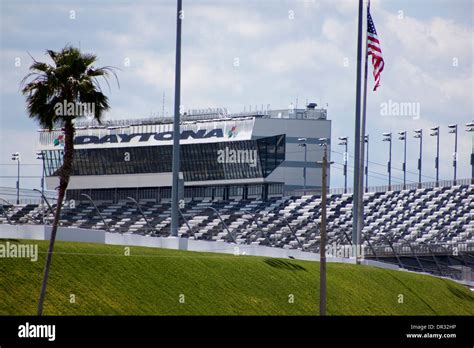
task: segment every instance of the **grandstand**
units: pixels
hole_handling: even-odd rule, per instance
[[[262,109],[244,113],[230,114],[224,109],[190,110],[184,114],[180,125],[181,171],[178,188],[180,201],[178,237],[190,240],[231,243],[285,249],[320,254],[322,169],[322,141],[327,141],[331,154],[331,121],[327,117],[327,110],[309,102],[305,109]],[[60,226],[65,227],[104,231],[115,233],[165,238],[171,236],[172,120],[167,117],[108,121],[102,124],[91,121],[76,123],[73,170],[61,213]],[[471,179],[452,182],[417,183],[370,188],[364,195],[364,226],[361,237],[364,258],[396,265],[401,268],[471,281],[474,262],[474,186]],[[62,129],[40,130],[38,146],[47,188],[45,199],[41,200],[38,190],[21,192],[23,204],[10,204],[11,199],[18,191],[0,188],[0,224],[50,225],[53,221],[55,188],[58,184],[58,169],[63,162]],[[343,191],[333,189],[327,200],[327,246],[335,248],[352,247],[353,193],[346,186]]]
[[[362,238],[366,258],[396,264],[402,268],[447,276],[454,278],[471,280],[474,263],[474,187],[468,179],[455,186],[432,187],[395,191],[371,192],[364,194],[365,220]],[[271,197],[266,200],[246,199],[186,199],[181,209],[179,237],[197,240],[233,242],[240,244],[260,245],[319,253],[321,198],[317,195]],[[84,198],[64,207],[60,222],[60,226],[104,230],[117,233],[166,237],[170,235],[170,217],[171,205],[168,199],[121,200],[117,202],[105,201],[91,202]],[[351,245],[352,213],[352,194],[330,194],[328,198],[328,210],[327,229],[329,245]],[[46,205],[36,204],[10,205],[3,203],[0,223],[21,224],[40,224],[43,220],[47,225],[53,221],[53,214]]]

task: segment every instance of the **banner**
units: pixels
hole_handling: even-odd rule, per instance
[[[145,146],[157,146],[172,145],[173,141],[173,124],[136,125],[121,127],[96,128],[86,129],[77,129],[74,138],[74,145],[76,149]],[[240,118],[236,119],[183,122],[180,127],[181,134],[180,141],[181,145],[190,144],[238,141],[251,139],[255,120],[254,118]],[[63,132],[59,130],[55,130],[50,132],[41,130],[40,135],[38,150],[54,150],[61,149],[63,136]]]

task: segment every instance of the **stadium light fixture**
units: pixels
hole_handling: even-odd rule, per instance
[[[20,204],[19,200],[20,184],[20,168],[21,156],[19,152],[14,152],[16,153],[13,153],[11,158],[13,161],[17,161],[17,183],[16,181],[17,195],[16,204],[18,205]]]
[[[450,134],[454,134],[455,138],[454,146],[453,161],[453,185],[456,185],[457,167],[457,154],[458,134],[458,125],[456,124],[450,124],[449,126],[448,124],[449,132]]]
[[[42,168],[41,187],[41,193],[42,199],[41,204],[43,208],[44,204],[44,190],[45,174],[44,155],[42,151],[37,151],[36,154],[36,159],[41,160],[42,160]],[[44,219],[43,220],[44,222]]]
[[[420,139],[419,144],[419,150],[418,167],[419,177],[418,184],[418,188],[421,188],[422,162],[422,143],[423,133],[422,129],[415,129],[414,132],[414,138],[416,138]]]
[[[398,131],[399,137],[398,139],[404,141],[404,159],[402,167],[404,175],[403,182],[403,188],[405,191],[406,187],[406,157],[407,141],[406,136],[407,132],[405,131],[400,131],[399,133]]]
[[[299,144],[297,145],[304,148],[304,160],[303,175],[303,179],[304,193],[306,196],[306,188],[307,178],[306,174],[307,160],[307,138],[298,138],[298,139]]]
[[[471,153],[470,163],[471,165],[471,184],[474,184],[474,149]],[[468,122],[470,123],[466,123],[467,130],[466,128],[465,131],[470,132],[474,132],[474,122]],[[474,143],[474,140],[473,141]]]
[[[344,159],[344,168],[343,172],[344,178],[344,193],[347,193],[347,179],[348,159],[348,137],[346,136],[341,136],[337,138],[340,140],[339,145],[345,146],[345,151],[343,155]]]
[[[429,129],[433,132],[429,134],[431,135],[429,136],[436,136],[437,138],[437,151],[435,160],[436,178],[436,187],[440,186],[439,185],[439,128],[441,127],[437,126]]]
[[[392,148],[392,133],[390,132],[389,132],[382,133],[383,137],[385,137],[381,140],[389,142],[389,158],[387,166],[388,176],[388,190],[391,191],[391,168]]]

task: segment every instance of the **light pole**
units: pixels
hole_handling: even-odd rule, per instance
[[[304,189],[304,193],[306,196],[306,182],[307,184],[306,178],[306,174],[307,156],[307,138],[298,138],[298,139],[299,144],[297,145],[304,148],[304,166],[303,171]]]
[[[101,213],[93,200],[89,195],[82,193],[81,196],[83,196],[87,198],[91,203],[95,209],[102,221],[108,233],[109,231],[110,233],[110,228],[107,222],[106,222],[104,217]],[[58,203],[59,205],[59,202]]]
[[[347,178],[348,158],[348,137],[346,136],[342,137],[337,138],[342,142],[339,142],[339,145],[341,145],[345,146],[344,159],[344,193],[347,193]]]
[[[326,226],[327,204],[327,167],[333,162],[328,162],[327,153],[327,148],[328,138],[319,138],[320,144],[324,149],[322,162],[320,162],[322,165],[322,183],[321,206],[321,221],[320,244],[320,316],[326,316],[326,245]]]
[[[457,150],[458,134],[457,129],[458,131],[458,125],[456,124],[452,124],[447,127],[450,129],[449,132],[455,135],[455,140],[453,158],[453,166],[454,170],[453,177],[453,185],[456,185],[457,164]]]
[[[237,243],[235,236],[230,231],[228,227],[225,223],[218,211],[213,207],[211,206],[209,206],[205,208],[211,210],[216,214],[226,230],[228,234],[232,239],[232,240],[236,245]]]
[[[418,129],[414,130],[414,138],[418,138],[420,139],[419,144],[419,150],[418,169],[419,173],[418,188],[421,188],[421,183],[422,163],[422,143],[423,133],[422,129]]]
[[[391,191],[391,163],[392,145],[392,134],[391,132],[389,133],[383,133],[383,141],[388,141],[389,143],[389,157],[387,169],[388,171],[388,191]]]
[[[470,157],[471,171],[471,184],[474,184],[474,139],[473,141],[472,146],[471,159]],[[474,122],[471,122],[466,124],[467,129],[465,130],[468,132],[474,132]]]
[[[12,158],[10,158],[14,161],[17,161],[17,180],[16,184],[17,192],[17,197],[16,204],[18,205],[20,204],[19,200],[20,184],[20,153],[18,152],[12,154]]]
[[[44,155],[42,151],[37,151],[36,154],[36,159],[41,160],[42,160],[42,173],[41,184],[42,202],[42,206],[44,206],[44,186],[45,172],[44,159]]]
[[[183,13],[182,10],[182,0],[177,0],[177,6],[176,19],[177,23],[176,32],[176,45],[175,68],[175,93],[174,108],[173,131],[172,163],[172,198],[171,221],[171,236],[176,237],[178,236],[179,204],[179,187],[180,181],[179,177],[180,167],[180,119],[181,105],[180,101],[181,91],[181,33]]]
[[[54,215],[55,211],[53,210],[51,205],[48,200],[44,194],[44,193],[37,189],[32,189],[35,191],[39,192],[42,197],[43,201],[46,202],[47,205],[50,212]],[[43,223],[45,219],[45,216],[43,216]]]
[[[404,142],[404,159],[402,168],[403,170],[404,175],[403,180],[403,188],[405,191],[406,187],[406,143],[406,131],[402,131],[398,132],[399,136],[398,140],[403,140]]]
[[[365,135],[364,140],[365,143],[367,144],[366,149],[366,158],[365,175],[365,192],[368,192],[368,175],[369,157],[369,135]]]
[[[146,216],[141,208],[141,207],[138,201],[132,197],[126,197],[127,200],[129,200],[134,203],[140,213],[145,221],[148,228],[151,232],[152,234],[156,234],[156,233],[155,229],[151,226]]]
[[[431,128],[432,133],[430,133],[430,136],[436,136],[437,138],[437,150],[435,162],[436,174],[436,187],[440,186],[439,185],[439,126],[438,126]]]

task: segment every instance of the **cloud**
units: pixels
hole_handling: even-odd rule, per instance
[[[286,107],[298,97],[300,107],[307,100],[329,105],[328,117],[333,120],[333,137],[348,135],[353,139],[356,73],[357,2],[345,0],[264,1],[260,2],[237,0],[222,2],[209,0],[201,2],[186,2],[183,24],[182,61],[182,102],[186,108],[199,108],[225,106],[236,112],[251,105],[271,104],[272,108]],[[146,117],[152,113],[161,115],[163,91],[167,115],[172,114],[174,95],[175,2],[138,3],[72,2],[66,4],[46,3],[39,5],[20,3],[2,3],[1,22],[2,33],[0,73],[1,123],[3,134],[28,126],[30,136],[21,138],[25,143],[36,144],[36,136],[31,135],[36,126],[24,114],[24,98],[18,94],[18,84],[31,61],[26,52],[41,60],[46,48],[58,49],[68,42],[81,45],[82,49],[97,53],[100,65],[114,65],[119,67],[120,90],[113,83],[110,91],[106,88],[112,107],[109,118]],[[445,1],[433,1],[421,11],[415,2],[403,2],[405,16],[400,20],[392,2],[372,1],[372,14],[381,40],[386,66],[382,76],[382,87],[375,93],[370,90],[373,83],[372,71],[369,65],[368,132],[374,135],[370,159],[380,163],[386,163],[386,151],[376,136],[383,131],[431,127],[436,124],[465,123],[471,120],[474,113],[473,48],[473,29],[469,11],[457,12],[461,17],[444,12]],[[388,100],[420,102],[421,120],[384,117],[380,116],[380,104]],[[460,152],[465,158],[470,152],[470,137],[464,132],[460,137]],[[426,171],[431,170],[433,153],[432,139],[426,139]],[[442,155],[445,163],[450,155],[451,140],[444,129]],[[470,172],[468,159],[459,160],[459,176],[468,176]],[[342,176],[336,172],[331,178],[333,185],[341,185]],[[23,64],[20,69],[11,67],[18,55]],[[72,8],[78,13],[73,22],[67,17]],[[411,151],[410,168],[414,166],[417,152]],[[446,164],[443,175],[448,177],[452,167]],[[10,146],[1,152],[11,151],[10,138],[1,142]],[[37,21],[46,13],[49,21]],[[417,148],[414,140],[409,143],[412,150]],[[289,19],[289,11],[294,11],[294,19]],[[123,65],[128,57],[131,66]],[[233,66],[237,57],[240,66]]]

